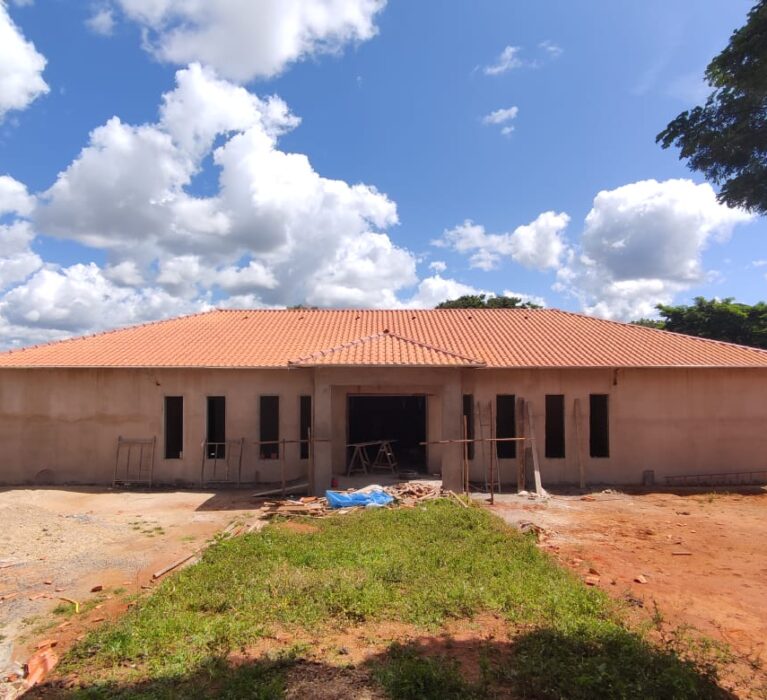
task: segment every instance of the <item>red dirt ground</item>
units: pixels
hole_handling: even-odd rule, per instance
[[[544,501],[533,501],[517,496],[501,496],[492,510],[509,522],[531,521],[548,531],[540,545],[583,578],[594,575],[589,569],[597,572],[599,586],[616,598],[629,596],[643,603],[642,611],[651,617],[656,605],[668,628],[688,624],[708,637],[725,642],[741,660],[740,673],[764,677],[763,671],[755,671],[749,660],[767,667],[767,489],[753,489],[750,493],[696,492],[620,494],[610,491],[585,495],[556,495]],[[648,581],[643,584],[634,580],[641,575]]]

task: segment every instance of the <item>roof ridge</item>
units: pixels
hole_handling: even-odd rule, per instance
[[[459,354],[454,351],[410,338],[401,335],[396,333],[388,333],[392,336],[404,341],[429,350],[449,355],[458,359],[465,360],[477,364],[486,365],[486,361]]]
[[[294,359],[288,360],[288,365],[294,365],[301,364],[313,358],[319,358],[342,350],[360,345],[384,335],[384,332],[380,332],[360,338],[328,348],[316,351],[305,356]]]
[[[315,358],[321,358],[340,351],[386,337],[391,337],[404,342],[409,343],[428,350],[436,352],[469,362],[476,365],[486,366],[486,361],[459,354],[453,351],[406,337],[394,332],[385,329],[382,331],[315,352],[303,357],[288,361],[288,365],[299,365]]]

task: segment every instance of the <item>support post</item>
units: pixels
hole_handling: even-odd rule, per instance
[[[314,382],[313,418],[315,458],[314,463],[315,474],[313,495],[322,495],[327,490],[331,488],[332,472],[332,396],[331,385],[324,379],[320,370],[315,369]]]
[[[315,493],[314,457],[315,447],[312,432],[312,427],[310,426],[307,431],[308,458],[309,456],[308,465],[307,481],[308,483],[308,491],[311,495]]]
[[[539,496],[543,496],[543,489],[541,481],[540,471],[537,446],[534,429],[532,409],[531,402],[527,401],[526,406],[529,440],[531,446],[534,470],[534,474],[536,494]]]
[[[517,468],[517,488],[518,492],[526,490],[526,462],[525,458],[526,452],[526,442],[520,442],[517,446],[516,452]],[[525,437],[525,402],[523,398],[517,398],[517,408],[515,412],[516,428],[516,437]]]
[[[463,446],[462,474],[463,492],[469,494],[469,481],[468,438],[468,418],[464,414],[463,419],[463,437],[464,441]]]
[[[462,419],[463,415],[462,390],[459,373],[455,373],[454,375],[446,379],[442,387],[442,440],[460,440],[462,432]],[[441,467],[443,486],[446,490],[463,491],[465,484],[462,473],[462,459],[463,449],[460,443],[455,445],[446,445],[442,448]]]

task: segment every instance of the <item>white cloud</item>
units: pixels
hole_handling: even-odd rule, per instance
[[[278,146],[280,135],[300,122],[279,98],[260,99],[246,90],[216,77],[212,70],[193,65],[177,73],[177,87],[163,98],[158,122],[134,126],[114,117],[91,133],[89,143],[49,189],[41,194],[32,217],[38,231],[107,251],[108,263],[97,276],[75,271],[77,278],[106,288],[114,298],[129,293],[181,300],[187,308],[224,292],[222,303],[262,306],[308,302],[325,305],[390,306],[399,304],[396,295],[417,282],[415,255],[393,243],[384,230],[398,223],[396,204],[372,186],[321,177],[304,154],[283,152]],[[219,175],[218,188],[208,197],[190,195],[188,186],[206,161]],[[67,276],[62,270],[46,271],[45,288]],[[27,316],[14,316],[16,327]]]
[[[23,110],[37,98],[48,92],[49,87],[41,76],[46,64],[46,58],[36,50],[33,43],[26,40],[21,31],[13,21],[4,2],[0,0],[0,121],[10,110]]]
[[[522,59],[520,55],[522,51],[521,47],[508,45],[503,50],[494,63],[486,66],[482,69],[485,75],[498,76],[519,68],[540,68],[546,63],[557,59],[562,55],[563,49],[551,40],[543,40],[538,45],[538,54],[542,57],[531,59]]]
[[[102,36],[110,36],[114,33],[115,21],[112,9],[108,7],[102,7],[94,10],[93,14],[85,22],[87,27],[93,32]]]
[[[34,237],[34,230],[29,222],[20,218],[30,214],[34,206],[34,197],[29,195],[25,186],[10,176],[4,175],[0,177],[0,220],[7,219],[8,223],[0,226],[0,291],[6,290],[12,286],[23,281],[41,267],[43,263],[41,259],[30,247]]]
[[[242,295],[257,289],[275,289],[279,283],[273,272],[264,265],[256,261],[250,261],[246,267],[229,266],[217,271],[215,279],[217,284],[220,288],[233,295]]]
[[[241,82],[277,75],[289,64],[317,54],[338,52],[346,44],[370,40],[377,32],[375,20],[386,4],[386,0],[221,0],[215,2],[200,0],[116,0],[126,16],[140,24],[145,31],[145,47],[161,60],[177,64],[197,61],[213,67],[223,76]]]
[[[439,247],[449,247],[457,252],[470,255],[469,262],[471,267],[487,270],[495,269],[505,256],[526,267],[541,270],[557,267],[567,247],[563,234],[570,220],[566,213],[543,212],[530,224],[519,226],[512,233],[488,234],[482,225],[476,224],[469,220],[458,226],[444,232],[441,238],[432,242]]]
[[[505,123],[516,118],[519,110],[515,105],[509,108],[498,109],[485,116],[482,120],[484,124],[490,124],[497,125]]]
[[[514,130],[514,126],[508,123],[517,117],[519,110],[515,105],[509,108],[498,109],[488,114],[482,118],[482,123],[486,125],[503,125],[501,129],[501,134],[508,137]]]
[[[4,290],[24,280],[42,266],[42,261],[39,256],[30,249],[30,244],[34,237],[34,233],[29,223],[24,221],[16,221],[8,225],[0,225],[0,290]]]
[[[205,305],[201,302],[189,303],[178,299],[161,290],[148,288],[138,290],[115,286],[106,279],[96,264],[76,264],[68,268],[48,267],[40,270],[24,284],[8,292],[0,302],[0,312],[10,335],[20,335],[25,339],[31,335],[29,329],[42,330],[45,338],[58,337],[73,333],[89,332],[181,314],[202,309]]]
[[[656,303],[670,303],[675,294],[705,280],[707,276],[702,264],[702,252],[712,242],[720,242],[728,238],[734,226],[752,219],[748,213],[719,204],[710,185],[680,179],[661,182],[653,180],[641,181],[597,194],[586,220],[579,250],[571,252],[567,264],[560,270],[558,290],[568,291],[578,297],[587,312],[610,318],[631,319],[651,314]]]
[[[518,57],[522,48],[508,45],[504,48],[495,63],[489,65],[484,67],[483,72],[487,75],[493,76],[502,74],[525,65],[523,61]]]
[[[34,205],[34,198],[28,194],[26,186],[8,175],[0,175],[0,217],[9,214],[17,214],[22,216],[26,216],[30,214]]]
[[[203,271],[204,267],[201,263],[200,258],[195,255],[182,255],[165,259],[160,262],[156,283],[162,287],[168,292],[176,297],[191,299],[195,298],[199,293],[198,282],[203,284],[204,278]]]
[[[365,233],[350,241],[331,259],[313,275],[310,284],[311,290],[306,299],[309,304],[325,306],[347,305],[365,307],[391,308],[399,305],[396,292],[417,282],[415,257],[408,251],[395,246],[385,234]]]
[[[144,279],[135,262],[128,260],[114,265],[107,265],[103,270],[103,274],[106,279],[120,286],[136,287],[144,285]]]
[[[443,261],[434,261],[429,264],[429,269],[433,270],[434,272],[438,274],[446,271],[447,267],[446,263]]]
[[[275,96],[262,100],[252,93],[227,81],[218,79],[213,70],[194,63],[176,74],[177,88],[164,95],[160,122],[161,126],[184,152],[200,157],[209,151],[217,135],[244,131],[255,126],[261,126],[264,132],[274,139],[299,125],[301,120],[291,113],[284,101]]]
[[[90,246],[133,251],[139,243],[170,232],[174,223],[176,211],[187,199],[182,188],[189,183],[195,170],[195,163],[189,156],[175,147],[170,135],[153,125],[133,126],[122,123],[118,117],[113,117],[104,125],[95,129],[90,136],[90,143],[70,166],[60,174],[55,184],[41,196],[41,205],[36,214],[37,226],[45,233],[72,238]],[[205,221],[205,227],[215,227],[215,222]]]
[[[490,294],[490,293],[451,279],[446,279],[437,274],[421,280],[414,295],[403,304],[406,308],[432,308],[445,301],[467,295]]]
[[[512,258],[517,262],[528,268],[539,269],[555,268],[559,265],[561,257],[567,248],[562,235],[570,220],[568,214],[550,211],[540,214],[531,224],[520,226],[511,234],[510,241]]]

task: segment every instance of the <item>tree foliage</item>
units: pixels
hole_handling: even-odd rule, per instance
[[[749,13],[746,24],[734,32],[727,47],[707,65],[705,79],[714,90],[703,106],[698,106],[677,116],[655,139],[666,149],[673,145],[680,147],[680,158],[687,159],[689,168],[702,172],[708,180],[720,186],[719,201],[733,207],[739,206],[761,214],[767,214],[767,0],[759,0]]]
[[[445,301],[437,305],[437,309],[454,308],[529,308],[527,309],[541,308],[540,306],[528,301],[523,301],[520,297],[498,296],[488,296],[485,294],[477,295],[465,295],[455,299]]]
[[[754,305],[749,305],[735,302],[732,298],[708,300],[702,297],[696,297],[693,305],[668,306],[660,305],[656,306],[662,318],[659,322],[644,318],[634,323],[689,335],[767,349],[767,304],[760,302]]]

